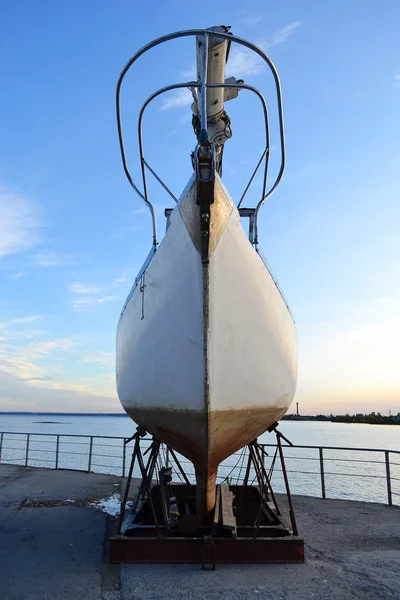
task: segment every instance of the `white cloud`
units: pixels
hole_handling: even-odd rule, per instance
[[[35,263],[39,266],[46,268],[48,267],[72,265],[74,263],[72,255],[62,254],[57,253],[51,250],[46,250],[36,254],[33,258]]]
[[[79,297],[72,300],[72,305],[75,311],[80,311],[95,307],[95,306],[100,305],[112,301],[116,300],[120,297],[115,295],[116,296],[102,296],[104,297],[87,296]]]
[[[122,411],[115,392],[115,385],[105,390],[103,384],[101,388],[96,388],[86,384],[73,384],[39,380],[35,384],[33,380],[22,380],[12,375],[0,372],[0,385],[1,389],[0,404],[3,410],[52,411],[68,410],[77,412],[100,411],[106,412],[113,411]]]
[[[101,365],[103,367],[114,370],[115,366],[115,353],[109,352],[97,352],[93,353],[87,354],[81,356],[82,362],[87,363],[93,363]]]
[[[265,63],[259,56],[249,49],[236,46],[231,50],[226,69],[227,76],[243,77],[250,76],[255,76],[261,74],[265,69]]]
[[[107,399],[112,402],[116,401],[114,357],[112,353],[104,352],[87,353],[82,356],[81,344],[71,338],[61,338],[49,339],[44,338],[45,332],[39,332],[41,340],[30,340],[29,332],[24,327],[41,319],[41,316],[26,316],[3,321],[0,332],[0,405],[2,409],[14,410],[19,409],[41,410],[48,406],[47,399],[55,410],[68,407],[73,411],[74,395],[80,394],[79,399],[83,401],[83,395],[92,398],[97,397],[101,403]],[[83,362],[89,365],[84,371],[86,376],[80,375]],[[58,403],[57,399],[62,397],[63,404]],[[120,408],[116,402],[115,408]]]
[[[159,110],[168,110],[172,108],[177,108],[191,105],[193,101],[193,97],[191,92],[188,88],[183,88],[169,94],[165,98]]]
[[[187,69],[180,74],[180,78],[185,80],[192,81],[196,81],[197,79],[196,67],[196,63],[193,61],[188,69]]]
[[[0,329],[4,329],[7,328],[7,329],[12,326],[17,325],[29,323],[36,322],[42,319],[43,317],[39,315],[32,315],[34,316],[29,316],[21,317],[10,319],[1,323],[0,324]]]
[[[60,338],[62,339],[50,340],[41,342],[33,343],[29,345],[27,350],[27,354],[32,360],[33,358],[40,359],[46,357],[52,352],[62,350],[66,350],[76,345],[76,344],[72,339],[68,338]]]
[[[42,316],[28,316],[26,317],[21,317],[2,321],[0,324],[0,344],[9,343],[10,341],[23,340],[31,340],[46,333],[42,330],[38,329],[33,329],[30,327],[25,327],[36,323],[42,319]]]
[[[294,31],[299,27],[301,21],[295,21],[290,23],[281,29],[274,33],[270,40],[267,40],[264,47],[269,48],[273,47],[286,41],[289,37],[293,35]]]
[[[23,195],[9,190],[0,184],[0,257],[22,252],[26,251],[33,247],[39,240],[39,230],[41,225],[40,213],[39,209],[33,202]]]
[[[398,87],[400,87],[400,73],[398,73],[394,75],[393,80],[393,86],[397,88]]]
[[[256,54],[250,50],[234,43],[231,50],[227,66],[227,76],[245,77],[246,76],[255,76],[260,74],[265,70],[266,66],[265,62]],[[255,43],[266,52],[273,47],[283,43],[291,36],[300,25],[300,21],[293,21],[274,33],[268,38],[262,38]],[[186,88],[177,91],[169,95],[162,105],[161,110],[185,106],[191,104],[193,100],[190,90]],[[246,11],[240,11],[242,19],[245,25],[252,26],[262,21],[263,16],[245,16]],[[197,80],[196,69],[196,64],[193,62],[188,69],[181,73],[181,79]]]
[[[70,293],[80,295],[88,295],[97,294],[102,291],[101,287],[83,285],[78,283],[74,283],[76,284],[71,284],[68,289]]]
[[[49,369],[46,363],[47,359],[52,358],[60,353],[63,354],[77,344],[74,341],[68,338],[49,340],[36,342],[32,342],[24,346],[16,345],[9,343],[14,339],[12,335],[0,347],[0,361],[1,371],[23,380],[32,381],[42,381],[52,379],[49,375]]]
[[[237,77],[254,76],[261,74],[266,68],[266,63],[259,56],[249,49],[236,45],[232,48],[227,65],[227,75],[230,76],[232,75]],[[300,21],[294,21],[277,31],[269,38],[259,40],[255,43],[266,52],[275,46],[283,43],[289,39],[300,25]]]
[[[121,277],[115,279],[113,283],[113,285],[117,287],[121,284],[125,283],[127,281],[127,277],[126,275],[122,275]]]
[[[112,301],[116,300],[120,297],[116,295],[112,296],[107,296],[99,298],[96,298],[95,301],[96,303],[101,304]]]
[[[134,210],[132,213],[133,216],[144,214],[149,212],[149,208],[147,206],[143,206],[139,208]]]
[[[123,281],[114,280],[114,281],[105,287],[85,285],[78,283],[71,284],[68,288],[68,290],[73,297],[71,301],[74,311],[80,311],[86,310],[119,299],[118,295],[110,294],[110,288],[118,287]]]
[[[256,17],[257,16],[246,16],[248,17],[244,17],[243,21],[246,26],[252,26],[262,21],[264,17],[260,16]]]

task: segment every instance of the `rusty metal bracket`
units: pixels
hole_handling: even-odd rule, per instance
[[[202,559],[202,570],[211,570],[216,571],[216,552],[214,540],[213,540],[212,536],[203,535]]]

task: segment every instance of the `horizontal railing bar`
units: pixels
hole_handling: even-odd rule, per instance
[[[373,478],[386,479],[386,476],[373,475],[361,474],[350,473],[332,472],[325,471],[324,473],[330,475],[345,476],[356,477]],[[290,470],[286,469],[288,473],[296,473],[305,474],[320,475],[320,470],[314,472],[306,471]],[[274,468],[274,472],[282,473],[282,469]]]
[[[12,446],[4,446],[3,444],[2,450],[25,450],[26,448],[26,443],[25,446],[21,447],[23,446],[16,447]]]
[[[371,452],[388,452],[396,454],[400,454],[400,450],[396,450],[377,448],[364,448],[342,447],[321,446],[313,445],[300,445],[294,444],[289,446],[285,444],[282,448],[290,448],[317,449],[322,448],[325,450],[350,451]],[[261,443],[260,446],[265,447],[276,447],[276,444]]]
[[[60,444],[69,445],[90,445],[90,438],[89,440],[84,442],[78,441],[71,441],[61,440],[61,438],[59,442]]]
[[[94,440],[93,444],[93,448],[94,446],[109,447],[113,447],[119,449],[121,448],[121,444],[106,444],[102,443],[96,444]]]
[[[291,470],[286,469],[286,470],[288,473],[292,473],[307,474],[316,475],[320,476],[320,472],[319,470],[314,472],[305,471]],[[273,472],[276,473],[276,472],[280,473],[284,472],[281,469],[275,468]]]
[[[324,456],[324,461],[339,462],[353,462],[357,463],[378,464],[385,465],[385,461],[368,460],[358,459],[353,459],[331,458]],[[320,461],[319,457],[311,457],[293,456],[289,456],[285,455],[285,460],[307,460]],[[395,464],[394,462],[390,464]]]
[[[396,481],[400,481],[400,478],[395,477],[391,475],[390,479]]]
[[[29,455],[32,452],[52,453],[53,454],[57,451],[55,450],[46,450],[34,448],[31,448],[31,446],[29,446]]]
[[[351,473],[330,472],[329,472],[325,471],[325,474],[332,475],[343,476],[356,477],[369,478],[373,478],[386,479],[386,476],[374,475],[361,474]]]
[[[283,445],[284,448],[292,448],[315,449],[323,448],[325,450],[347,451],[362,452],[389,452],[395,454],[400,454],[400,450],[376,448],[365,448],[343,447],[328,446],[308,445],[293,444],[293,446]],[[4,435],[19,435],[54,436],[76,438],[88,438],[92,437],[95,439],[112,439],[125,440],[129,438],[121,436],[109,436],[97,435],[93,436],[82,434],[63,434],[45,433],[29,432],[21,434],[20,432],[0,432]],[[261,443],[261,447],[276,447],[277,444]],[[146,441],[151,441],[151,438],[142,438]],[[22,438],[20,441],[24,441]]]
[[[30,443],[51,444],[56,444],[56,440],[45,440],[33,439],[31,436],[30,438]]]
[[[400,454],[400,450],[376,448],[365,448],[343,447],[328,446],[308,445],[293,444],[292,446],[287,445],[283,445],[284,448],[292,448],[315,449],[323,448],[325,450],[347,451],[362,452],[389,452],[395,454]],[[92,437],[95,439],[112,439],[125,440],[129,438],[122,436],[107,436],[99,435],[91,436],[87,434],[65,434],[43,433],[29,432],[21,434],[20,432],[0,432],[4,435],[21,435],[54,436],[76,438],[88,438]],[[276,448],[276,444],[265,443],[261,443],[260,446],[265,447],[272,447]],[[143,440],[151,442],[151,438],[143,438]],[[25,441],[22,438],[21,441]]]
[[[48,436],[71,437],[79,437],[90,438],[90,437],[102,439],[119,439],[124,440],[129,439],[125,436],[114,436],[94,435],[92,436],[88,434],[66,434],[45,433],[29,432],[25,433],[17,432],[0,432],[4,435],[33,435]],[[151,441],[151,438],[143,438],[146,442],[147,440]]]
[[[74,455],[83,456],[87,457],[88,455],[88,453],[84,453],[65,451],[59,450],[59,454]]]
[[[368,460],[358,459],[353,459],[331,458],[324,456],[324,461],[341,462],[354,462],[358,463],[377,464],[385,465],[385,461]],[[305,460],[320,461],[319,457],[311,457],[293,456],[285,454],[285,460]],[[391,462],[391,464],[397,464],[392,462]]]
[[[121,460],[121,456],[120,455],[116,455],[102,454],[92,452],[92,456],[96,456],[109,458]]]
[[[325,458],[325,455],[324,457],[324,461],[341,462],[354,462],[358,463],[375,464],[385,465],[384,461],[369,460],[357,459],[350,459],[330,458]]]
[[[307,460],[318,461],[319,463],[319,457],[308,457],[285,455],[285,461],[288,460]],[[271,456],[267,457],[270,458],[272,461],[273,457]]]

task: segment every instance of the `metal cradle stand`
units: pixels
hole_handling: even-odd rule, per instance
[[[255,441],[248,445],[248,453],[245,474],[241,485],[229,485],[227,480],[217,486],[215,512],[205,522],[196,513],[196,486],[191,483],[174,451],[154,439],[144,453],[141,448],[141,440],[147,433],[141,426],[129,441],[135,440],[129,472],[121,504],[121,509],[116,534],[110,540],[110,563],[190,563],[201,564],[204,569],[215,569],[216,563],[253,563],[304,562],[304,543],[298,532],[283,453],[282,439],[291,444],[277,429],[275,423],[269,431],[275,431],[277,444],[275,453],[268,473],[265,464],[265,449]],[[286,523],[271,485],[271,476],[278,459],[283,474],[289,511],[290,523]],[[132,503],[127,505],[135,463],[139,467],[141,478],[139,488]],[[172,482],[173,471],[179,475],[181,483]],[[256,485],[249,484],[251,476]]]

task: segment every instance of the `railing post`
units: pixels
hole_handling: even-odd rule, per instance
[[[57,434],[56,443],[56,454],[55,465],[55,469],[58,469],[59,453],[59,440],[60,436],[58,435]]]
[[[26,454],[25,455],[25,467],[27,467],[28,463],[29,448],[30,434],[27,434]]]
[[[320,467],[321,485],[322,499],[326,499],[325,478],[324,470],[323,453],[323,447],[319,447],[319,455]]]
[[[123,458],[122,471],[122,477],[125,477],[126,458],[126,438],[124,438],[123,441],[122,445],[123,451],[123,455],[122,460]]]
[[[2,449],[3,441],[3,437],[4,433],[2,432],[1,431],[0,444],[0,463],[1,461]]]
[[[391,481],[390,466],[389,451],[386,450],[385,453],[386,474],[387,487],[388,505],[392,507],[392,498]]]
[[[88,472],[92,471],[91,470],[92,456],[93,440],[93,436],[90,436],[90,442],[89,453],[88,468]]]
[[[265,452],[265,448],[264,444],[261,444],[260,446],[261,448],[262,460],[264,468],[265,471],[265,459],[266,461]]]

